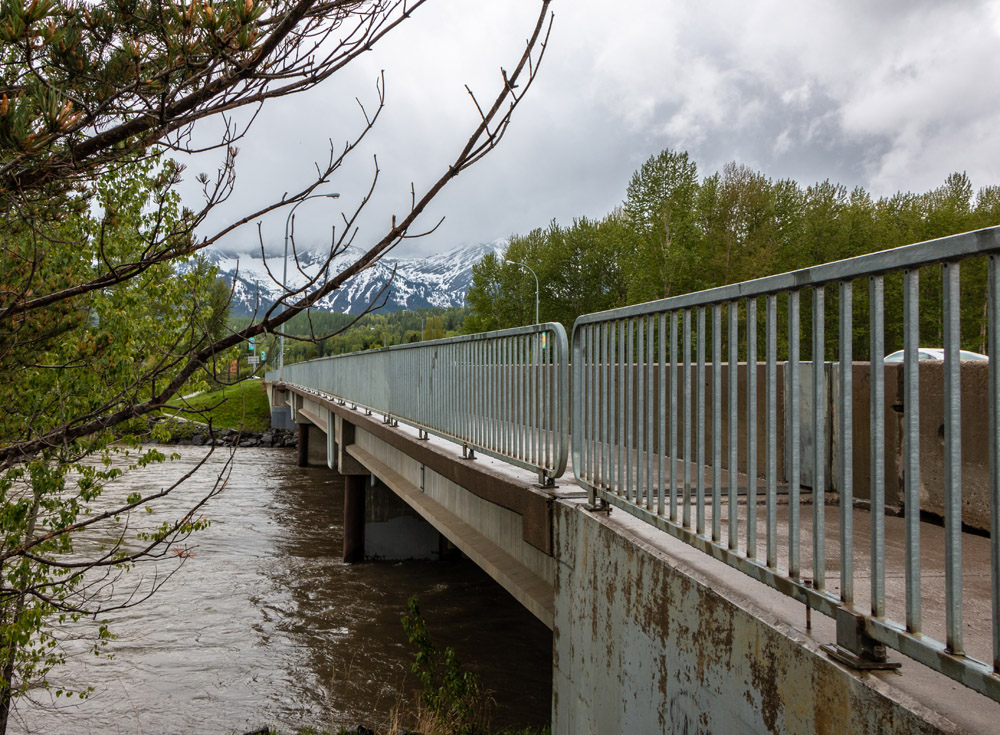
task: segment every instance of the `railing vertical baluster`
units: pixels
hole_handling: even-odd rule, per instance
[[[471,372],[472,360],[470,359],[471,347],[470,343],[459,343],[457,346],[461,356],[461,366],[465,387],[465,404],[463,408],[464,427],[463,432],[469,437],[471,441],[475,442],[474,380]],[[527,435],[530,430],[530,424],[526,422],[527,426],[522,429]]]
[[[919,425],[919,270],[909,269],[904,272],[903,314],[904,332],[903,418],[904,422],[904,487],[905,531],[906,624],[908,632],[919,633],[922,627],[921,600],[920,524]]]
[[[442,374],[442,367],[443,363],[441,353],[443,349],[439,346],[435,346],[433,354],[434,358],[431,371],[435,395],[432,401],[432,414],[434,425],[444,428],[441,422],[441,416],[442,406],[447,403],[447,386]]]
[[[854,560],[853,555],[853,437],[852,396],[853,378],[852,344],[853,334],[852,305],[852,282],[843,280],[840,284],[839,305],[839,353],[840,357],[839,372],[840,459],[840,515],[841,599],[848,607],[853,605]]]
[[[522,374],[522,391],[523,415],[520,432],[522,436],[522,459],[527,462],[531,462],[532,454],[532,435],[531,428],[533,424],[533,407],[532,362],[532,335],[523,335],[521,339],[522,343],[522,359],[520,365],[520,370]]]
[[[530,424],[531,414],[530,369],[530,338],[526,335],[518,336],[519,348],[518,372],[520,387],[519,391],[520,401],[520,417],[518,433],[519,437],[519,456],[526,462],[530,457],[530,434],[525,430]]]
[[[521,335],[517,337],[518,356],[516,364],[518,387],[518,409],[517,413],[518,421],[518,457],[526,460],[529,455],[526,433],[521,428],[527,423],[528,413],[528,395],[527,386],[528,372],[526,372],[528,343],[526,336]]]
[[[766,411],[765,415],[766,429],[766,499],[766,565],[773,569],[777,567],[777,517],[776,513],[777,495],[777,374],[776,362],[777,342],[777,295],[771,294],[766,297],[766,352],[765,397]]]
[[[460,435],[459,422],[458,414],[461,410],[462,398],[462,386],[461,377],[458,368],[457,352],[456,346],[451,344],[447,346],[446,351],[448,357],[447,362],[450,375],[450,381],[452,388],[452,401],[446,412],[450,433],[456,437]]]
[[[812,386],[813,482],[813,587],[820,592],[825,591],[825,529],[826,411],[825,368],[825,291],[823,285],[813,289],[812,328],[812,359],[813,363]]]
[[[943,264],[944,338],[944,422],[945,528],[946,645],[950,653],[964,654],[962,623],[962,541],[961,535],[962,515],[961,460],[960,346],[960,267],[957,261]]]
[[[519,442],[520,395],[519,338],[515,336],[510,339],[510,387],[511,415],[510,453],[514,456],[518,456],[520,451]]]
[[[611,471],[609,449],[609,425],[611,413],[609,409],[609,398],[611,394],[610,383],[610,355],[608,347],[609,343],[609,336],[611,328],[610,323],[603,323],[601,333],[601,353],[600,357],[602,370],[600,384],[600,388],[602,407],[601,436],[601,483],[605,488],[610,487],[610,475]]]
[[[993,642],[993,665],[995,674],[1000,674],[1000,363],[1000,295],[1000,257],[991,254],[988,263],[988,345],[989,366],[988,371],[989,389],[988,394],[989,412],[990,500],[991,534],[992,624]]]
[[[531,453],[532,461],[535,465],[542,463],[542,446],[538,439],[538,434],[542,425],[542,373],[541,369],[542,341],[542,334],[533,334],[531,341],[531,360],[529,370],[531,381],[531,423],[532,427],[531,438]]]
[[[467,384],[468,407],[466,421],[468,435],[472,444],[479,444],[478,430],[480,426],[478,418],[478,391],[476,385],[476,374],[477,364],[475,359],[476,343],[471,342],[463,344],[463,361]]]
[[[502,341],[503,353],[502,362],[503,378],[502,391],[504,426],[503,446],[502,451],[508,455],[512,449],[513,425],[510,419],[513,405],[512,366],[512,351],[509,338]]]
[[[543,338],[542,333],[535,333],[533,337],[532,353],[533,405],[532,461],[540,465],[543,461],[542,447],[540,439],[543,419],[543,397],[541,363],[541,346]]]
[[[677,523],[678,475],[678,469],[677,465],[678,457],[678,381],[679,377],[678,366],[678,314],[674,310],[670,314],[671,329],[670,346],[670,445],[670,520]]]
[[[655,336],[655,320],[653,316],[648,316],[646,322],[647,335],[646,344],[646,360],[645,364],[646,372],[646,430],[643,445],[644,453],[646,460],[646,508],[651,511],[654,507],[654,485],[655,481],[654,472],[655,447],[654,442],[655,398],[654,352]]]
[[[489,393],[488,375],[486,370],[485,345],[485,340],[476,340],[475,345],[475,358],[477,365],[477,412],[479,425],[478,432],[478,442],[485,447],[490,447],[489,434],[489,415],[487,402]]]
[[[625,403],[625,442],[624,446],[626,466],[626,476],[624,489],[626,498],[634,498],[635,488],[633,481],[634,459],[633,454],[634,444],[633,440],[635,429],[634,378],[634,319],[629,318],[626,322],[626,354],[625,387],[626,392]]]
[[[625,322],[618,321],[618,325],[617,376],[618,408],[617,416],[618,432],[618,461],[617,494],[627,496],[627,488],[625,484],[625,463],[627,459],[625,454],[626,426],[628,419],[628,409],[625,399],[625,372],[626,368],[625,333]]]
[[[691,330],[691,309],[685,309],[683,313],[683,355],[682,359],[683,381],[683,454],[683,526],[688,529],[691,525],[691,497],[692,421],[692,408],[691,383],[692,379]]]
[[[502,350],[502,341],[495,341],[490,345],[491,397],[493,436],[492,443],[494,451],[502,452],[503,441],[502,408],[501,398],[503,386],[502,381],[503,375],[501,362]]]
[[[583,358],[582,369],[579,373],[583,381],[584,390],[582,394],[583,412],[583,425],[578,429],[581,433],[581,452],[583,459],[582,467],[583,475],[589,482],[594,483],[596,468],[593,441],[593,436],[595,429],[596,410],[593,389],[593,372],[595,368],[594,353],[594,325],[589,325],[580,331],[579,337],[582,347],[581,354]]]
[[[747,540],[746,553],[748,558],[757,559],[757,476],[756,471],[757,455],[757,298],[751,298],[746,301],[747,313],[747,442]]]
[[[738,389],[738,375],[739,371],[738,352],[739,345],[738,331],[739,306],[737,301],[730,301],[727,306],[729,322],[727,335],[728,345],[728,363],[727,367],[728,387],[728,416],[727,420],[728,436],[728,485],[727,489],[728,509],[728,548],[734,552],[738,547]]]
[[[607,482],[609,491],[620,486],[617,482],[619,465],[618,460],[618,446],[620,446],[620,440],[616,442],[617,428],[621,421],[619,405],[616,399],[617,387],[616,375],[617,353],[615,349],[617,333],[617,322],[611,321],[609,325],[608,348],[608,394],[610,409],[609,425],[607,428],[608,440],[609,470]]]
[[[642,439],[645,423],[646,408],[644,398],[645,389],[644,338],[644,325],[642,317],[635,319],[636,333],[636,349],[634,369],[635,379],[635,402],[636,406],[635,425],[635,456],[634,499],[635,503],[641,505],[646,492],[643,486],[644,474],[643,450],[644,446]]]
[[[490,382],[491,388],[490,392],[491,410],[492,417],[491,422],[492,430],[491,445],[494,451],[501,451],[502,442],[501,435],[501,423],[500,404],[501,386],[500,345],[499,341],[493,341],[490,346]]]
[[[721,304],[713,304],[712,309],[712,335],[713,339],[712,364],[712,506],[712,539],[715,543],[719,543],[721,539],[720,517],[721,513],[721,465],[722,461],[721,442],[721,373],[722,351],[721,330],[722,332]]]
[[[869,489],[870,499],[871,609],[874,616],[880,618],[885,617],[885,540],[884,536],[885,510],[885,424],[884,317],[884,279],[881,275],[871,277],[869,282],[870,392],[870,480]]]
[[[697,312],[697,335],[696,358],[697,363],[696,380],[696,449],[696,533],[704,536],[705,528],[705,466],[706,458],[705,435],[706,424],[705,363],[706,318],[705,307],[698,307]]]
[[[695,510],[695,532],[700,536],[705,536],[705,306],[698,306],[698,342],[696,356],[698,367],[695,378],[698,384],[695,388],[695,401],[698,405],[695,411],[695,456],[698,464],[695,470],[696,502],[698,506]]]
[[[508,338],[507,342],[508,356],[507,364],[508,378],[508,446],[507,451],[514,456],[517,452],[517,436],[516,423],[518,394],[517,389],[517,363],[516,338]]]
[[[441,382],[441,393],[442,401],[437,407],[438,412],[436,418],[435,423],[442,428],[445,433],[450,433],[448,422],[448,406],[453,405],[452,386],[450,371],[450,364],[447,345],[441,345],[438,349],[440,360],[437,366],[438,377]]]
[[[580,469],[581,475],[589,482],[593,483],[594,471],[593,450],[591,436],[594,424],[594,406],[593,399],[588,390],[592,383],[592,376],[593,362],[592,358],[594,329],[591,324],[581,330],[576,338],[580,348],[577,354],[580,364],[577,375],[584,389],[581,395],[579,413],[581,421],[577,430],[580,438],[579,444]]]
[[[789,343],[788,347],[789,397],[785,405],[785,412],[788,417],[788,436],[786,440],[791,449],[786,455],[788,463],[787,470],[789,489],[789,574],[792,579],[798,580],[800,576],[800,495],[801,486],[800,441],[801,405],[800,370],[800,296],[798,291],[791,291],[788,296],[788,325]]]
[[[542,362],[545,399],[543,403],[546,429],[543,436],[546,465],[550,462],[550,458],[555,456],[557,424],[556,413],[556,402],[558,386],[558,377],[556,373],[556,363],[555,342],[552,338],[552,333],[547,331],[545,335],[546,339]]]
[[[657,513],[661,516],[666,513],[665,501],[667,420],[666,391],[667,374],[666,355],[667,330],[666,325],[666,313],[661,313],[659,319],[659,339],[658,384],[659,388],[658,417],[657,427],[659,440],[658,445],[658,479],[657,486],[658,502]]]

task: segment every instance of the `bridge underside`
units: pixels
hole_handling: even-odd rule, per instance
[[[438,439],[421,439],[411,427],[386,425],[381,415],[371,415],[318,394],[272,388],[272,406],[280,412],[287,406],[294,424],[309,426],[309,464],[324,464],[346,476],[373,476],[505,588],[534,615],[551,629],[554,617],[553,501],[562,491],[537,486],[534,474],[488,458],[464,459],[457,445]],[[570,494],[580,496],[579,490],[572,487]]]

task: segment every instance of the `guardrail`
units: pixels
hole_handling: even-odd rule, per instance
[[[837,644],[828,652],[851,664],[867,668],[888,667],[883,648],[888,645],[1000,702],[1000,364],[990,359],[988,383],[991,522],[993,662],[989,664],[966,655],[963,641],[961,436],[959,336],[960,260],[988,255],[988,353],[1000,356],[1000,228],[991,228],[668,299],[580,317],[573,327],[573,467],[577,482],[589,489],[593,505],[612,504],[837,620]],[[920,311],[919,268],[940,264],[943,311],[940,328],[944,343],[945,610],[944,643],[924,633],[921,609],[919,414],[921,397],[917,356]],[[884,399],[885,276],[902,271],[905,401],[903,458],[905,521],[905,623],[886,617]],[[828,550],[826,509],[822,495],[811,503],[811,517],[802,518],[800,451],[789,451],[779,524],[779,433],[792,448],[800,447],[799,420],[778,427],[778,356],[779,310],[788,392],[796,405],[807,376],[810,409],[812,486],[823,490],[828,431],[824,374],[826,291],[835,289],[838,306],[834,409],[840,437],[835,464],[839,491],[839,541]],[[866,551],[854,542],[852,368],[854,332],[853,280],[868,278],[871,418],[870,525]],[[819,358],[802,363],[800,295],[811,298],[811,355]],[[870,590],[855,599],[855,557],[870,567]],[[760,402],[758,350],[762,335],[764,397]],[[758,485],[758,439],[763,438],[763,488]],[[758,301],[764,299],[763,335],[758,334]],[[803,530],[810,536],[803,563]]]
[[[286,382],[317,390],[361,408],[384,414],[386,422],[401,421],[426,432],[460,442],[467,457],[477,451],[538,472],[542,485],[549,485],[566,470],[569,445],[568,343],[565,330],[558,322],[391,347],[324,358],[284,366],[282,376],[276,371],[267,374],[269,382]]]

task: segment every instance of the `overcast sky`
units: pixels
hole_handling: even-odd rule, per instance
[[[556,0],[552,37],[539,75],[497,151],[449,184],[422,222],[428,226],[444,215],[446,221],[432,236],[400,246],[398,255],[423,255],[530,231],[554,219],[567,224],[578,216],[601,217],[622,202],[631,173],[649,157],[667,147],[690,152],[704,177],[737,160],[773,178],[793,178],[804,185],[827,179],[882,195],[933,188],[953,171],[967,171],[975,187],[1000,183],[1000,1],[881,0],[824,2],[639,0]],[[496,94],[500,66],[513,67],[538,9],[535,0],[432,0],[372,52],[311,93],[275,101],[261,113],[249,138],[240,143],[237,191],[210,221],[217,225],[306,182],[332,140],[338,149],[362,121],[354,97],[374,103],[374,83],[381,69],[386,73],[387,107],[375,132],[326,190],[341,192],[343,200],[306,202],[296,212],[296,239],[300,246],[327,242],[343,205],[353,206],[368,187],[375,152],[381,168],[379,189],[355,244],[365,245],[382,235],[393,212],[405,212],[412,180],[418,190],[438,176],[461,147],[477,118],[463,85],[467,84],[484,99]],[[284,211],[261,222],[266,245],[280,247],[285,222]],[[226,241],[231,249],[258,248],[255,226]],[[192,161],[187,178],[210,165]]]

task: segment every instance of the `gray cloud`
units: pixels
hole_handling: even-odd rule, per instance
[[[806,185],[827,178],[882,194],[935,187],[953,170],[966,170],[978,186],[1000,182],[1000,85],[994,56],[1000,30],[1000,2],[785,3],[771,0],[749,3],[730,0],[699,4],[632,0],[614,4],[579,0],[554,3],[556,23],[542,70],[498,151],[450,184],[424,220],[429,227],[442,215],[447,221],[432,236],[402,245],[401,254],[421,254],[492,239],[580,216],[601,216],[622,201],[629,176],[646,158],[666,147],[689,150],[705,175],[736,159],[774,178],[791,177]],[[421,10],[390,39],[329,84],[306,95],[279,101],[264,110],[241,149],[238,190],[210,223],[217,225],[307,181],[315,160],[325,158],[328,138],[339,148],[362,121],[354,97],[374,103],[374,82],[384,68],[389,102],[379,126],[329,188],[344,195],[335,208],[324,200],[299,207],[296,226],[299,244],[326,241],[342,207],[355,205],[369,184],[375,153],[381,166],[380,185],[355,244],[364,245],[383,232],[392,215],[407,208],[411,181],[419,188],[437,177],[461,145],[477,116],[463,85],[486,97],[497,89],[500,67],[513,63],[531,27],[535,4],[437,0]],[[285,217],[281,212],[261,224],[266,245],[280,245]],[[257,247],[257,233],[249,228],[226,243],[233,248]],[[191,162],[192,172],[211,167],[208,161]]]

